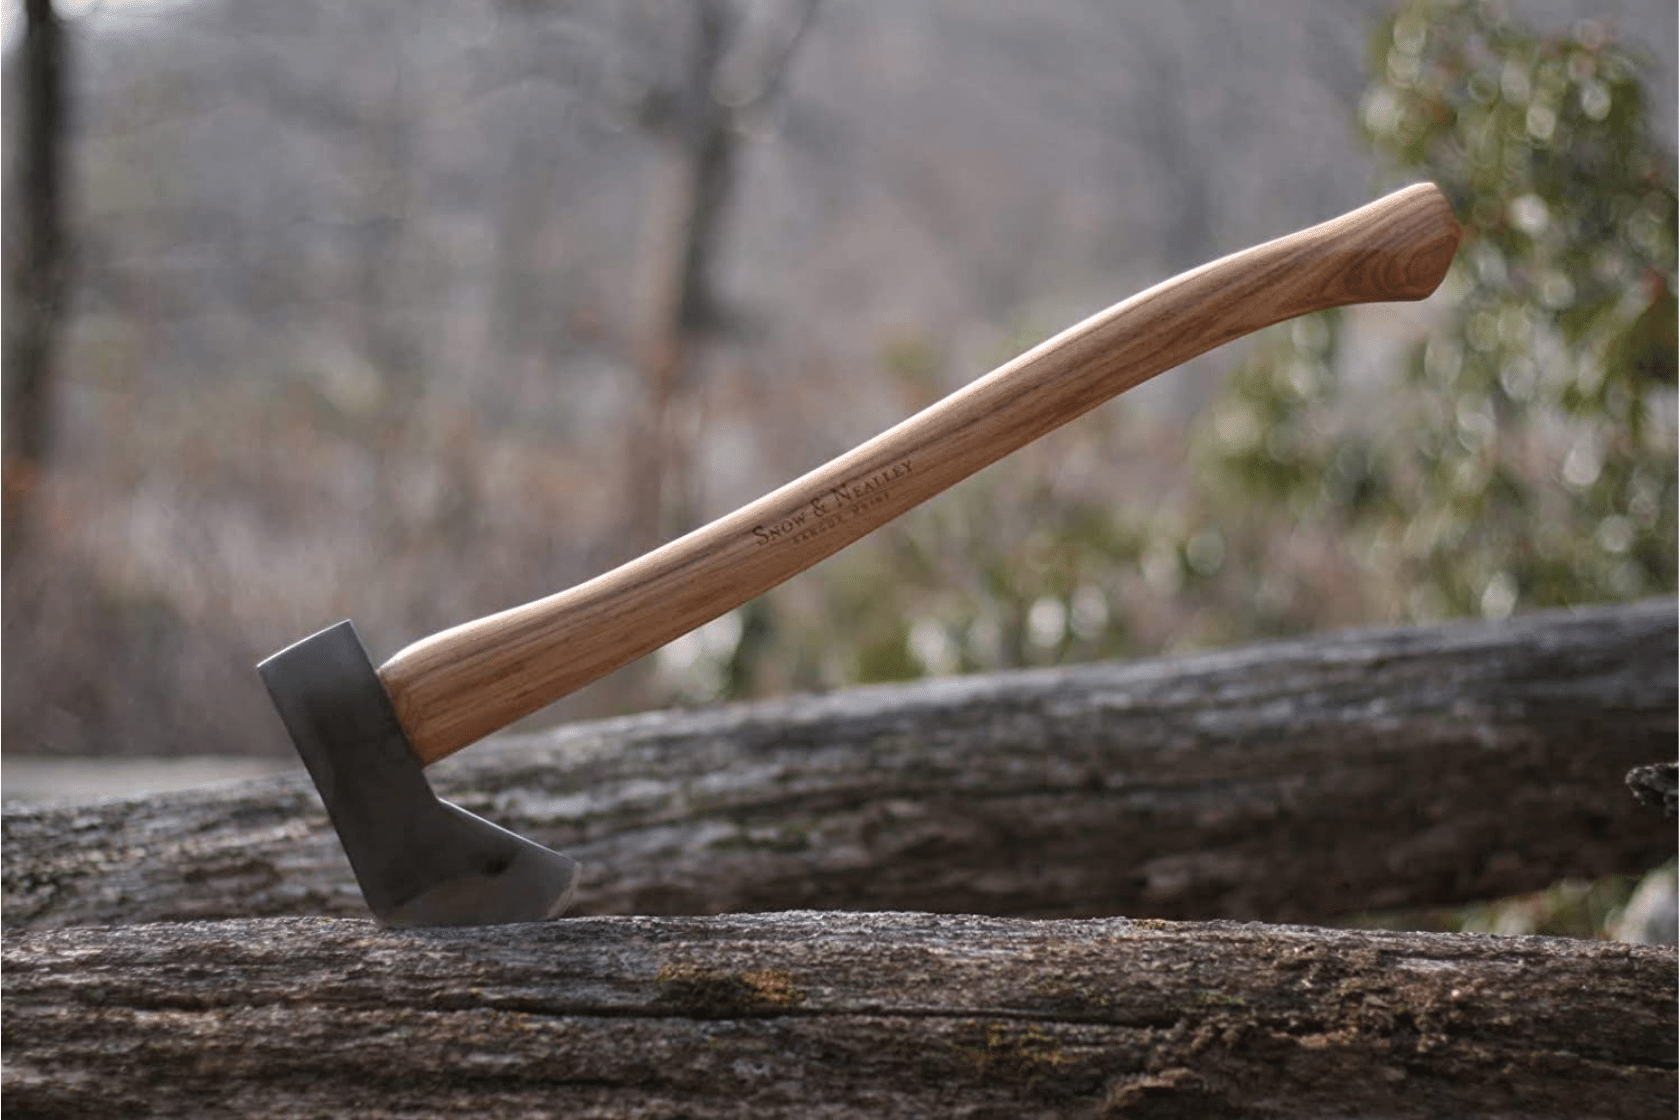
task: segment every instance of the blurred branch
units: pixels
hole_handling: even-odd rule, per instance
[[[785,18],[789,28],[783,32],[780,42],[761,60],[758,69],[758,90],[744,96],[730,96],[726,99],[732,107],[743,112],[749,112],[774,102],[779,97],[792,61],[798,52],[806,34],[813,23],[819,0],[800,0],[787,8],[792,14]]]

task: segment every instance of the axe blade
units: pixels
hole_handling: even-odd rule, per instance
[[[579,865],[572,859],[501,828],[434,795],[375,668],[351,622],[345,620],[267,658],[257,667],[295,746],[315,784],[371,911],[382,924],[400,927],[482,925],[544,920],[558,916],[570,901]]]

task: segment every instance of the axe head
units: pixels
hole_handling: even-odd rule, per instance
[[[376,670],[350,621],[344,621],[278,652],[259,664],[258,670],[320,794],[371,912],[388,926],[461,926],[536,921],[558,916],[568,904],[578,873],[578,863],[435,797]]]

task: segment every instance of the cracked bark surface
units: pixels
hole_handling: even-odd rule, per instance
[[[702,918],[597,918],[464,931],[385,932],[362,920],[289,918],[5,934],[5,1096],[8,1115],[596,1117],[600,1116],[1113,1116],[1672,1117],[1676,1107],[1675,950],[1555,939],[1340,931],[1299,927],[1119,920],[1044,921],[921,914],[794,912]]]
[[[1339,634],[1175,658],[961,678],[587,724],[472,748],[429,772],[441,796],[584,861],[574,914],[691,914],[780,909],[903,910],[1055,917],[1231,918],[1313,923],[1362,910],[1450,904],[1523,893],[1568,877],[1645,872],[1674,853],[1673,825],[1636,803],[1623,780],[1632,767],[1673,758],[1677,724],[1676,604],[1670,600],[1473,624]],[[365,916],[365,908],[313,788],[301,775],[157,797],[9,811],[4,816],[4,916],[8,930],[280,915]]]

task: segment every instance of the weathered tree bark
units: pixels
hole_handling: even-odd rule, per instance
[[[1674,819],[1677,814],[1677,803],[1680,799],[1680,781],[1676,780],[1680,769],[1674,761],[1637,767],[1627,774],[1626,782],[1634,796],[1640,803],[1661,810],[1667,818]]]
[[[595,723],[467,751],[433,770],[435,788],[471,810],[585,861],[574,912],[663,914],[785,909],[912,910],[1056,917],[1106,916],[1322,921],[1363,910],[1448,904],[1520,893],[1569,877],[1643,872],[1674,854],[1673,825],[1636,803],[1623,781],[1630,767],[1672,758],[1676,737],[1676,605],[1666,601],[1477,624],[1354,633],[1173,659],[983,676]],[[170,796],[7,812],[4,818],[4,916],[8,930],[164,920],[367,913],[313,788],[303,776]]]
[[[386,933],[363,921],[271,919],[12,934],[4,938],[4,1090],[8,1116],[780,1116],[1523,1117],[1669,1119],[1676,1110],[1675,950],[1567,940],[1116,920],[1053,922],[925,915],[793,913],[689,919],[596,918],[468,931]]]

